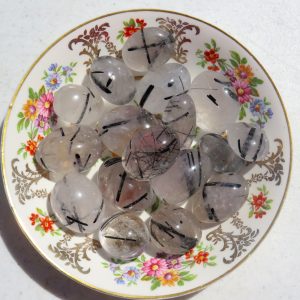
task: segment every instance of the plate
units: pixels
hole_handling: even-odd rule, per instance
[[[127,298],[167,298],[186,294],[202,289],[227,274],[241,264],[260,243],[269,231],[281,208],[289,180],[291,164],[291,140],[288,122],[283,103],[277,90],[270,77],[254,56],[240,43],[218,28],[196,18],[175,12],[156,10],[133,10],[106,15],[87,22],[71,30],[56,41],[37,59],[20,84],[15,94],[4,124],[2,140],[2,173],[9,202],[18,224],[28,239],[39,253],[53,266],[76,281],[96,290],[109,294]],[[99,255],[100,243],[92,236],[80,237],[72,235],[58,227],[48,210],[48,196],[53,186],[52,182],[41,176],[33,163],[33,156],[40,140],[49,133],[48,121],[39,117],[39,109],[49,109],[44,104],[53,100],[53,93],[64,84],[81,82],[94,57],[101,55],[119,56],[122,46],[128,37],[143,27],[159,26],[173,32],[176,40],[176,50],[173,60],[186,65],[193,77],[204,70],[223,71],[235,82],[235,87],[244,89],[239,115],[239,120],[255,122],[264,127],[270,142],[270,152],[266,160],[257,163],[245,176],[250,185],[249,198],[238,213],[221,225],[205,230],[200,244],[178,259],[168,260],[161,257],[153,257],[143,254],[134,261],[129,263],[108,262]]]

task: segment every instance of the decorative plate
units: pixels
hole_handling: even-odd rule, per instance
[[[156,10],[134,10],[106,15],[87,22],[70,31],[55,42],[37,59],[18,87],[5,121],[2,140],[2,167],[6,190],[10,205],[19,224],[24,233],[37,250],[49,263],[68,276],[81,283],[102,292],[127,298],[166,298],[190,293],[201,289],[233,270],[256,248],[269,230],[275,220],[284,199],[289,178],[291,161],[291,141],[287,117],[279,94],[270,77],[253,55],[239,43],[221,30],[196,18],[173,12]],[[53,216],[47,211],[48,197],[54,184],[41,175],[36,169],[32,160],[38,144],[50,131],[48,118],[52,110],[53,93],[64,84],[81,82],[93,59],[99,55],[108,55],[119,56],[123,43],[135,32],[147,26],[159,26],[174,33],[176,41],[176,51],[174,60],[187,66],[193,77],[206,69],[223,72],[231,80],[238,93],[240,105],[239,120],[255,122],[265,128],[270,141],[270,153],[265,161],[259,162],[245,176],[251,186],[248,200],[238,213],[221,225],[205,230],[200,244],[178,259],[154,258],[144,254],[129,263],[108,262],[102,258],[98,252],[101,245],[93,236],[79,237],[64,231],[58,227]],[[90,171],[95,173],[96,167]]]

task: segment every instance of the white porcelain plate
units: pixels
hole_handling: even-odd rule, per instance
[[[64,274],[85,285],[103,292],[127,298],[166,298],[185,294],[201,289],[234,269],[247,257],[266,235],[280,210],[286,190],[290,173],[291,155],[291,142],[287,118],[279,95],[269,76],[253,55],[240,44],[221,30],[198,19],[177,13],[157,10],[136,10],[117,13],[97,18],[79,26],[63,36],[48,48],[37,60],[26,75],[15,95],[4,125],[2,145],[2,166],[6,190],[10,205],[23,232],[42,256]],[[205,230],[200,244],[187,254],[178,259],[152,258],[145,254],[128,264],[116,264],[104,260],[98,252],[101,246],[93,237],[77,237],[65,232],[56,225],[47,208],[48,197],[54,183],[39,175],[33,163],[33,156],[40,140],[49,133],[48,124],[49,120],[41,115],[51,111],[54,91],[63,85],[72,82],[80,84],[93,58],[99,55],[108,55],[118,56],[123,44],[132,33],[146,26],[159,26],[173,32],[176,40],[176,52],[174,60],[185,65],[194,76],[207,69],[226,73],[240,92],[240,120],[252,121],[264,127],[270,140],[270,152],[266,160],[258,163],[245,176],[251,186],[248,200],[237,214],[221,225]]]

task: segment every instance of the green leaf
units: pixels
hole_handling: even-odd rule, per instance
[[[152,281],[152,284],[150,289],[153,290],[154,290],[160,286],[161,284],[159,280],[157,279],[156,279]]]
[[[232,66],[236,68],[237,66],[238,68],[238,64],[235,60],[231,59],[230,58],[230,62]]]
[[[273,202],[273,200],[272,199],[268,199],[267,201],[266,199],[266,203],[269,204]]]
[[[194,280],[197,276],[196,274],[190,274],[184,277],[182,277],[182,280],[186,281],[190,281]]]
[[[74,78],[70,77],[67,79],[72,83],[73,83],[73,79]]]
[[[204,44],[207,49],[211,49],[211,45],[207,43]]]
[[[32,138],[30,139],[35,139],[36,136],[38,132],[38,128],[35,128],[32,132]]]
[[[240,109],[239,116],[239,120],[242,120],[245,116],[246,118],[246,112],[244,106],[242,105]]]
[[[183,280],[179,280],[177,283],[178,286],[183,286],[184,285],[184,281]]]
[[[101,262],[101,263],[104,268],[108,268],[109,264],[106,262]]]
[[[216,258],[216,256],[211,256],[210,255],[209,260],[215,260]]]
[[[23,118],[19,120],[17,124],[17,129],[18,133],[23,129],[24,125],[25,118]]]
[[[127,21],[123,21],[123,25],[127,27],[129,26],[129,23]]]
[[[262,209],[269,210],[271,209],[271,206],[268,204],[261,206],[264,208]]]
[[[256,77],[255,77],[251,79],[251,84],[253,84],[255,86],[259,84],[263,84],[263,80],[260,79]]]
[[[213,48],[216,48],[216,42],[212,37],[211,41],[211,45],[212,43]]]
[[[30,123],[30,119],[26,119],[25,124],[25,129],[27,129]]]
[[[207,262],[207,265],[212,266],[216,266],[217,265],[216,262]]]
[[[26,153],[28,152],[23,152],[23,158],[26,159],[28,154]]]
[[[232,59],[235,60],[239,65],[241,63],[241,59],[239,54],[238,53],[234,51],[230,51]]]
[[[132,17],[129,21],[129,25],[131,26],[135,26],[136,24],[135,25],[135,21]]]
[[[25,115],[21,112],[18,113],[18,118],[23,118],[24,116]]]
[[[216,50],[217,53],[220,49],[220,47],[216,47],[215,51]]]
[[[245,57],[243,59],[242,57],[241,64],[247,64],[247,60]]]
[[[40,231],[43,230],[40,224],[38,224],[35,228],[36,231]]]
[[[142,254],[140,258],[141,261],[144,262],[145,262],[146,258],[144,254]]]
[[[38,95],[39,93],[39,97],[44,94],[46,93],[46,91],[44,85],[39,89]]]
[[[140,279],[143,281],[148,281],[152,279],[152,277],[150,276],[145,275]]]
[[[36,211],[41,215],[45,217],[46,216],[44,212],[39,208],[36,208]]]
[[[188,272],[190,271],[183,271],[178,274],[182,277],[190,273]]]
[[[256,88],[252,87],[251,88],[251,92],[252,96],[257,97],[259,96],[259,94]]]
[[[253,216],[254,212],[253,210],[250,210],[248,216],[250,218]]]
[[[29,98],[33,100],[37,98],[35,98],[35,93],[31,87],[29,89]]]
[[[17,152],[18,156],[19,155],[23,152],[24,148],[24,147],[20,148],[19,148]]]

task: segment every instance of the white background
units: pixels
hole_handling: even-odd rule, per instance
[[[54,0],[50,1],[24,0],[0,0],[0,121],[2,122],[9,103],[18,84],[38,55],[51,43],[65,32],[83,22],[101,15],[120,10],[135,8],[152,8],[167,9],[189,14],[212,23],[236,38],[252,52],[268,71],[280,92],[286,107],[292,129],[294,154],[292,176],[285,204],[276,222],[268,236],[254,253],[236,270],[202,292],[182,299],[216,300],[221,299],[299,299],[300,291],[299,275],[300,271],[300,225],[299,153],[300,112],[300,40],[300,1],[233,0],[229,1],[209,0],[138,1],[134,0],[121,1],[97,0],[82,1],[76,0]],[[96,299],[111,300],[116,298],[105,296],[81,286],[60,274],[44,261],[29,244],[20,231],[8,207],[3,188],[0,183],[0,299],[82,299],[91,300]]]

